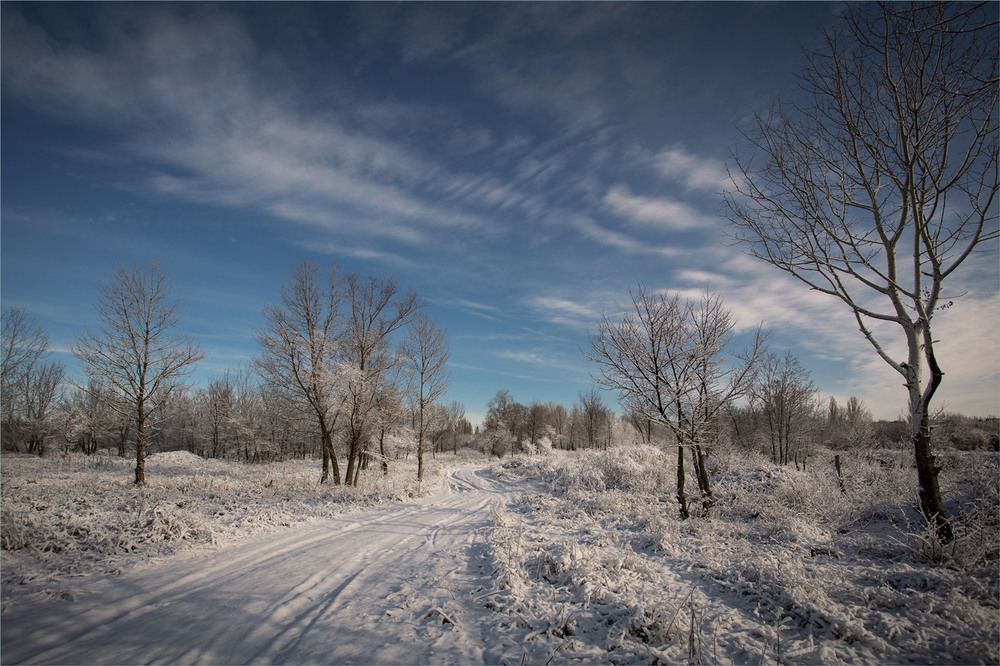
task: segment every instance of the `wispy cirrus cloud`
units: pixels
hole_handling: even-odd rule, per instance
[[[670,258],[677,256],[682,250],[676,247],[655,244],[602,226],[586,215],[578,213],[566,213],[559,215],[554,213],[549,215],[548,219],[551,223],[569,227],[582,237],[605,246],[621,251],[627,254],[644,254]]]
[[[533,296],[526,300],[528,306],[542,318],[551,323],[577,328],[585,328],[600,320],[601,314],[595,307],[569,298],[553,296]]]
[[[143,164],[144,185],[159,195],[222,206],[251,208],[311,229],[387,238],[411,245],[426,244],[430,229],[445,229],[489,236],[499,232],[498,224],[471,210],[515,205],[525,197],[496,180],[482,179],[476,184],[393,140],[352,131],[333,114],[305,116],[261,71],[268,54],[261,54],[241,21],[222,11],[203,11],[183,15],[160,9],[131,16],[133,32],[115,32],[115,25],[126,20],[111,12],[107,30],[114,35],[95,48],[54,44],[44,30],[25,20],[15,9],[4,11],[4,90],[47,113],[112,129],[122,137],[113,149],[121,156]],[[440,192],[456,193],[468,209],[435,201]],[[348,224],[359,219],[372,219],[372,224]]]
[[[649,197],[634,195],[626,185],[619,184],[611,187],[603,198],[603,203],[615,214],[635,224],[668,230],[684,230],[704,228],[714,226],[716,220],[701,213],[692,206],[668,197]]]
[[[690,153],[680,146],[674,146],[660,151],[653,159],[653,166],[660,175],[670,180],[681,182],[689,190],[698,190],[710,192],[719,192],[730,186],[730,180],[724,163],[714,159],[695,155]]]

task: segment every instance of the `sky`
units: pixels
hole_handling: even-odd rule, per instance
[[[452,385],[446,401],[460,400],[473,422],[483,418],[488,400],[502,388],[524,404],[536,400],[572,406],[598,369],[582,355],[603,314],[621,312],[635,284],[696,297],[706,290],[719,293],[736,315],[738,342],[761,322],[772,330],[770,348],[796,354],[823,395],[862,397],[877,418],[895,418],[906,411],[901,379],[875,354],[845,307],[748,256],[728,239],[719,191],[727,188],[727,160],[757,111],[796,94],[795,76],[806,64],[802,48],[818,46],[821,28],[836,20],[838,5],[826,3],[2,3],[0,19],[0,302],[25,309],[44,327],[71,376],[81,373],[68,348],[80,330],[98,325],[94,297],[118,265],[158,258],[175,283],[185,314],[183,329],[201,341],[206,356],[193,379],[202,384],[253,357],[264,305],[277,302],[281,286],[299,261],[400,278],[450,336]],[[989,244],[952,277],[956,304],[935,318],[945,378],[935,402],[950,411],[982,416],[1000,413],[998,243]],[[889,351],[902,349],[898,334]]]

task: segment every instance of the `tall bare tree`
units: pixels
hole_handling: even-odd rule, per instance
[[[342,360],[351,370],[350,380],[346,384],[345,404],[348,451],[347,479],[349,484],[356,484],[361,455],[374,435],[379,395],[391,378],[391,371],[397,363],[397,350],[393,349],[393,335],[409,321],[420,307],[415,292],[404,291],[396,278],[370,275],[364,278],[355,274],[347,275],[346,326],[342,340]]]
[[[343,398],[344,374],[339,363],[342,356],[342,344],[346,322],[346,283],[335,267],[331,267],[325,279],[316,264],[305,262],[296,266],[289,280],[281,289],[280,304],[265,306],[265,327],[257,335],[260,351],[254,365],[265,380],[294,403],[303,404],[315,418],[319,430],[322,455],[321,483],[329,481],[332,471],[334,483],[340,485],[342,478],[333,440]]]
[[[932,318],[952,302],[944,283],[980,247],[997,238],[998,142],[998,35],[995,3],[851,3],[839,23],[825,33],[823,48],[809,54],[809,65],[799,77],[803,102],[775,105],[746,136],[747,148],[733,154],[732,190],[724,194],[735,237],[756,257],[792,275],[811,288],[837,298],[853,312],[860,330],[879,356],[905,380],[923,515],[936,524],[939,536],[950,539],[932,450],[929,407],[944,374],[936,355]],[[906,342],[905,358],[892,355],[887,341],[901,338]],[[890,325],[890,332],[876,331],[879,323]]]
[[[591,350],[585,356],[599,365],[600,373],[594,379],[600,386],[617,392],[626,409],[670,429],[678,441],[677,474],[677,497],[681,518],[689,517],[686,492],[685,449],[692,453],[704,510],[710,510],[713,502],[705,461],[706,447],[715,440],[714,426],[721,409],[749,390],[757,367],[765,352],[766,333],[759,326],[749,346],[727,364],[726,352],[732,341],[735,324],[732,313],[724,307],[720,297],[706,294],[700,302],[682,300],[679,295],[670,298],[663,294],[652,294],[641,283],[636,290],[630,292],[632,307],[616,321],[605,315],[597,333],[590,336]]]
[[[411,324],[409,337],[404,342],[402,351],[410,378],[411,394],[418,413],[418,482],[423,480],[423,462],[427,417],[430,411],[447,392],[451,378],[446,366],[450,356],[450,347],[447,332],[438,326],[430,316],[425,313],[418,313]]]
[[[161,416],[161,409],[175,392],[186,387],[184,381],[203,356],[199,345],[187,335],[176,331],[183,318],[175,293],[175,289],[157,260],[153,259],[144,265],[118,266],[110,281],[99,288],[96,309],[102,324],[101,330],[81,332],[71,349],[80,361],[84,371],[96,386],[105,386],[118,395],[108,406],[132,420],[136,429],[136,455],[135,484],[144,485],[145,449],[151,430]]]

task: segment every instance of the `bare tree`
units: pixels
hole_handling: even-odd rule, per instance
[[[288,282],[282,287],[280,304],[266,306],[264,310],[266,325],[257,335],[260,352],[254,363],[261,376],[293,403],[305,404],[316,420],[320,436],[322,456],[321,483],[328,481],[332,470],[334,483],[341,484],[341,474],[332,437],[340,414],[339,406],[343,399],[343,372],[339,364],[344,327],[346,323],[346,284],[335,268],[331,267],[325,279],[314,264],[307,262],[297,265]]]
[[[116,397],[111,392],[96,383],[91,381],[86,389],[75,388],[61,402],[59,418],[64,445],[68,449],[76,445],[87,455],[92,455],[103,445],[107,446],[115,427],[115,416],[107,404]]]
[[[45,423],[63,373],[63,366],[57,362],[44,363],[48,350],[49,339],[45,331],[28,312],[20,308],[12,308],[3,311],[0,369],[0,423],[2,427],[4,444],[9,443],[16,449],[20,443],[26,443],[29,451],[42,452]]]
[[[709,511],[712,505],[712,495],[705,461],[706,447],[715,440],[714,426],[721,409],[750,389],[755,370],[765,351],[765,333],[759,326],[749,346],[735,356],[735,362],[727,364],[725,353],[732,340],[735,323],[731,312],[723,307],[721,298],[707,294],[698,303],[650,293],[641,283],[635,291],[630,291],[632,307],[616,321],[605,315],[596,335],[590,335],[591,351],[584,356],[600,365],[600,375],[594,378],[599,385],[617,392],[627,410],[668,427],[678,441],[677,474],[677,497],[681,518],[689,517],[685,486],[684,449],[693,454],[704,510]]]
[[[574,439],[578,440],[584,447],[592,449],[600,448],[607,449],[610,442],[615,416],[613,412],[605,406],[601,395],[596,387],[592,387],[587,391],[578,393],[578,408],[574,405],[571,432],[574,431]]]
[[[724,195],[736,236],[754,256],[792,275],[811,288],[841,300],[852,312],[862,333],[882,359],[903,377],[907,393],[922,512],[945,540],[952,537],[943,508],[932,449],[929,406],[944,374],[936,356],[932,317],[953,302],[944,289],[945,281],[982,245],[997,238],[998,142],[997,18],[994,4],[938,3],[851,4],[839,24],[825,33],[824,48],[809,54],[809,65],[798,78],[805,98],[801,104],[778,104],[745,136],[749,150],[734,154],[733,190]],[[906,340],[906,358],[894,357],[886,342],[894,335]],[[890,331],[876,331],[879,323],[889,325]]]
[[[412,396],[418,413],[418,482],[423,480],[423,459],[427,416],[430,410],[446,393],[451,379],[446,366],[450,356],[450,349],[447,332],[436,325],[433,319],[425,313],[418,313],[410,326],[410,335],[404,343],[402,351],[410,378]]]
[[[347,276],[346,328],[342,338],[342,361],[351,368],[350,380],[346,384],[345,404],[348,451],[347,481],[351,484],[356,484],[362,453],[374,435],[375,417],[380,392],[386,388],[390,378],[390,372],[397,363],[396,352],[392,347],[393,334],[407,323],[420,306],[413,291],[403,291],[396,279],[369,275],[365,278],[352,274]]]
[[[198,345],[188,335],[175,332],[184,317],[174,294],[174,287],[155,258],[143,266],[119,266],[108,283],[100,287],[95,307],[102,323],[102,330],[81,332],[72,348],[89,379],[115,392],[118,396],[107,405],[132,420],[136,429],[136,457],[135,484],[144,485],[145,447],[152,428],[160,417],[159,410],[175,392],[185,387],[184,380],[203,356]]]
[[[794,459],[797,465],[800,449],[809,435],[810,423],[814,415],[814,399],[816,392],[810,373],[790,351],[782,357],[769,353],[762,364],[758,379],[752,389],[754,407],[759,410],[768,433],[772,463],[786,465]]]
[[[56,403],[64,373],[63,363],[53,361],[31,368],[24,382],[23,404],[25,424],[27,432],[28,452],[36,452],[40,455],[44,454],[45,441],[50,429],[49,417]]]

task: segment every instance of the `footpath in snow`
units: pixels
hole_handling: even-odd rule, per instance
[[[95,578],[77,589],[74,600],[23,600],[2,618],[2,656],[4,663],[495,663],[519,658],[517,642],[495,633],[495,614],[483,607],[491,587],[483,533],[489,525],[491,504],[508,504],[524,487],[499,480],[481,465],[449,468],[440,492],[412,503],[316,521],[273,533],[256,536],[221,549],[186,552],[135,568],[120,576]]]

